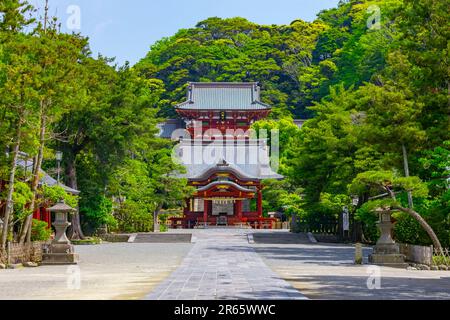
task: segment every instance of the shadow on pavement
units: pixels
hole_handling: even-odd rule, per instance
[[[356,276],[327,276],[321,275],[319,276],[303,276],[287,278],[285,280],[289,282],[302,292],[306,296],[311,299],[342,300],[413,300],[417,299],[424,300],[431,300],[450,299],[450,278],[428,279],[397,277],[381,277],[381,289],[369,289],[367,283],[370,277]]]

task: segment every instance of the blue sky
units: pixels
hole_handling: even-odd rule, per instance
[[[216,16],[224,18],[240,16],[258,24],[288,24],[298,18],[308,21],[313,21],[320,10],[336,6],[339,0],[195,0],[54,0],[50,0],[50,14],[58,16],[62,23],[62,30],[67,32],[67,22],[71,15],[67,13],[69,6],[74,5],[80,8],[81,26],[80,32],[90,38],[91,48],[95,55],[99,52],[108,57],[116,57],[119,64],[129,61],[134,64],[144,57],[153,43],[163,37],[172,36],[178,29],[193,27],[196,23],[209,17]],[[44,0],[28,0],[43,12]]]

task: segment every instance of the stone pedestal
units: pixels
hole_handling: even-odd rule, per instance
[[[369,256],[369,262],[373,264],[385,266],[396,267],[401,268],[405,268],[409,265],[405,261],[405,256],[400,253],[400,248],[398,244],[396,244],[391,235],[392,231],[391,212],[384,210],[379,210],[379,218],[378,226],[381,232],[380,237],[375,247],[374,246],[373,254]]]
[[[43,254],[42,265],[58,265],[77,264],[79,261],[79,256],[74,251],[74,246],[71,244],[57,244],[55,243],[50,245],[48,252]]]

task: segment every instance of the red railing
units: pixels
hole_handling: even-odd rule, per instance
[[[248,217],[244,217],[241,219],[234,217],[227,217],[227,224],[230,226],[238,225],[241,224],[248,225],[255,229],[273,229],[273,225],[278,220],[274,218]],[[201,226],[205,224],[203,217],[198,217],[194,219],[190,218],[179,218],[175,217],[169,219],[172,228],[192,228],[196,226]],[[218,223],[217,217],[209,217],[206,221],[206,225],[217,225]]]

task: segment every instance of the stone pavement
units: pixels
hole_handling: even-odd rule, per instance
[[[416,271],[387,267],[379,267],[368,265],[368,256],[372,250],[368,247],[364,248],[364,265],[354,265],[353,261],[355,249],[353,245],[335,244],[286,244],[260,243],[253,246],[255,250],[271,268],[310,299],[341,300],[406,300],[417,299],[421,300],[430,299],[450,299],[450,271]],[[379,287],[369,287],[368,283],[373,284],[373,277],[379,274]]]
[[[183,261],[178,269],[174,272],[150,294],[145,298],[149,300],[219,300],[223,299],[232,300],[250,300],[307,299],[302,294],[270,269],[263,261],[248,242],[247,235],[252,230],[228,229],[211,229],[207,230],[193,230],[196,241],[195,245]]]

